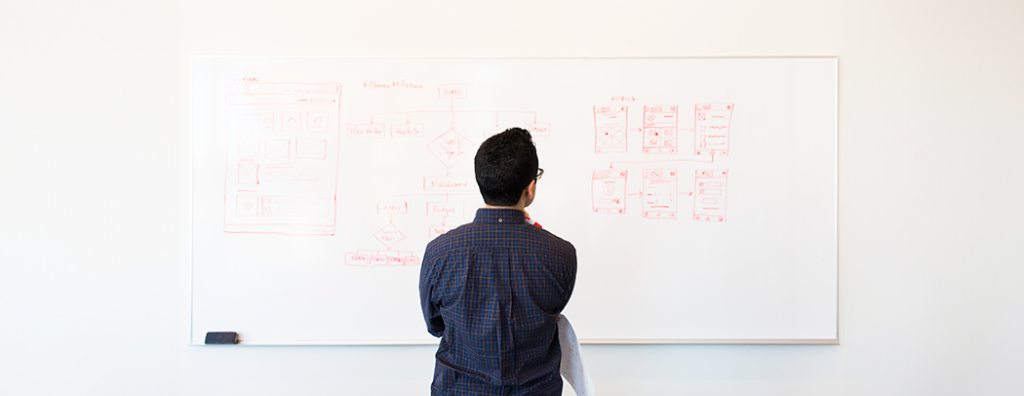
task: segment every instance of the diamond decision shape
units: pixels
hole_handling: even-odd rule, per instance
[[[467,139],[453,130],[449,130],[427,145],[431,153],[441,161],[446,168],[450,168],[462,158],[465,154],[465,148],[471,144]]]
[[[405,238],[403,234],[395,227],[390,223],[385,226],[379,230],[374,233],[374,237],[384,244],[389,248]]]

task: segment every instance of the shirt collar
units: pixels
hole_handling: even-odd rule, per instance
[[[497,209],[481,208],[477,210],[473,223],[492,224],[524,224],[526,220],[524,212],[516,209]]]

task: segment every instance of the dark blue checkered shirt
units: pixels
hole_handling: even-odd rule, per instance
[[[523,211],[508,209],[479,209],[473,222],[454,229],[428,243],[423,259],[419,284],[421,304],[428,332],[441,338],[436,358],[432,395],[562,395],[562,380],[559,373],[561,354],[555,319],[567,304],[573,289],[577,267],[575,249],[571,244],[538,227],[527,224]]]

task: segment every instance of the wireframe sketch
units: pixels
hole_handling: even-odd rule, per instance
[[[627,150],[627,124],[628,106],[594,106],[595,132],[595,153],[599,154],[612,153],[625,153]]]
[[[592,204],[593,212],[605,214],[624,214],[626,206],[626,193],[627,171],[623,170],[602,170],[593,172],[592,191]]]
[[[648,169],[643,171],[642,217],[652,219],[676,219],[677,215],[678,185],[676,169]]]
[[[728,181],[728,170],[696,170],[695,175],[694,204],[694,220],[710,222],[726,222],[726,204]]]
[[[678,106],[672,105],[659,106],[644,106],[643,131],[643,152],[649,154],[672,154],[676,152],[678,147]]]
[[[225,100],[227,123],[227,173],[224,188],[224,231],[230,233],[271,233],[301,235],[333,235],[335,231],[336,187],[338,161],[336,148],[340,138],[339,124],[341,84],[273,83],[228,83]]]
[[[694,144],[694,153],[698,155],[706,154],[729,155],[729,146],[731,123],[731,118],[734,106],[730,102],[721,104],[699,104],[695,105]]]

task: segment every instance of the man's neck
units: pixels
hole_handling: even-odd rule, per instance
[[[525,205],[522,204],[524,203],[521,203],[514,206],[494,206],[485,204],[484,208],[489,209],[509,209],[523,211],[525,214]]]

